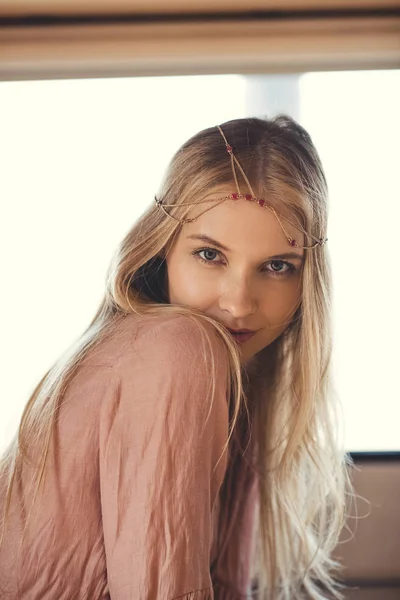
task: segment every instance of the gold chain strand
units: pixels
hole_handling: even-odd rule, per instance
[[[230,157],[231,166],[237,192],[236,194],[232,194],[215,201],[213,205],[203,211],[193,218],[181,219],[175,217],[164,209],[167,207],[174,208],[177,204],[163,204],[162,200],[155,198],[157,208],[161,207],[164,213],[169,217],[183,224],[196,221],[199,217],[228,199],[235,200],[242,198],[255,201],[262,207],[270,210],[275,217],[290,245],[304,249],[312,249],[320,245],[321,247],[327,240],[327,238],[318,238],[312,234],[307,232],[301,227],[294,224],[291,220],[277,212],[274,208],[263,200],[256,197],[249,181],[240,163],[234,154],[233,149],[228,142],[225,135],[220,126],[216,125],[221,134],[225,143],[226,149]],[[296,240],[289,236],[281,220],[282,219],[291,225],[305,236],[314,240],[315,244],[304,246],[298,246]],[[251,194],[252,195],[245,195],[241,194],[236,171],[235,164],[236,164]],[[183,203],[179,206],[194,206],[198,204],[209,203],[213,201],[205,199],[198,202],[192,203]]]

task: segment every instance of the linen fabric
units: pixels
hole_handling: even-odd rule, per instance
[[[200,325],[187,315],[154,316],[127,315],[116,322],[112,332],[86,355],[69,385],[54,418],[54,426],[42,485],[32,509],[32,478],[43,451],[43,442],[32,443],[22,469],[16,479],[3,542],[0,548],[0,598],[6,600],[241,600],[249,597],[256,493],[255,479],[245,455],[231,449],[222,452],[228,436],[229,415],[227,350],[211,325]],[[4,474],[0,480],[0,510],[4,509],[6,478]],[[204,335],[204,328],[210,336],[214,365]],[[215,375],[215,389],[212,397],[211,382],[213,371]]]

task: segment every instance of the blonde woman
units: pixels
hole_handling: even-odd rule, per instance
[[[46,373],[27,404],[17,438],[3,458],[0,485],[0,505],[3,514],[0,551],[0,598],[27,600],[240,600],[251,597],[269,600],[319,599],[337,596],[331,554],[343,524],[346,476],[345,461],[336,444],[335,408],[329,388],[330,338],[330,284],[327,254],[327,186],[319,158],[308,133],[287,116],[271,119],[238,119],[200,132],[183,145],[173,158],[156,200],[123,240],[109,268],[104,299],[94,319],[77,343]]]

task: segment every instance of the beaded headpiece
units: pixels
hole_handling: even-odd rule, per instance
[[[229,195],[213,201],[213,204],[195,217],[191,218],[178,219],[166,210],[166,208],[175,208],[176,204],[167,204],[163,203],[162,199],[155,197],[156,206],[162,209],[167,216],[183,224],[196,221],[201,215],[222,203],[228,200],[236,201],[242,199],[249,201],[255,202],[262,208],[269,210],[275,217],[287,239],[290,246],[305,249],[312,249],[323,245],[327,242],[327,238],[318,238],[306,232],[287,218],[277,212],[274,207],[270,205],[263,199],[256,196],[248,179],[238,160],[234,154],[232,146],[228,142],[220,126],[217,127],[225,143],[226,150],[230,157],[233,176],[237,191]],[[315,242],[306,246],[299,246],[295,239],[290,236],[285,229],[282,221],[285,221],[303,233]],[[246,194],[241,193],[237,177],[236,168],[238,168],[247,186],[250,193]],[[183,203],[179,206],[194,206],[203,203],[210,203],[210,199],[194,203]]]

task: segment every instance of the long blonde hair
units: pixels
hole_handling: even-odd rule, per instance
[[[335,563],[330,557],[344,523],[346,491],[349,485],[345,457],[336,439],[335,400],[330,388],[329,373],[331,353],[330,312],[330,273],[326,248],[319,247],[306,251],[301,304],[283,335],[256,356],[256,368],[247,383],[245,393],[238,352],[226,330],[212,319],[194,310],[168,304],[165,289],[166,274],[165,257],[182,225],[167,216],[153,204],[125,236],[113,258],[107,276],[105,295],[92,322],[73,347],[68,350],[40,381],[25,407],[17,437],[2,459],[1,470],[9,476],[3,530],[5,525],[14,483],[32,444],[40,439],[44,448],[36,476],[36,492],[42,484],[56,412],[83,358],[108,335],[123,316],[129,313],[143,314],[181,312],[199,320],[211,322],[225,342],[229,357],[234,411],[230,426],[231,436],[242,407],[252,400],[252,433],[256,450],[255,466],[259,479],[259,525],[257,531],[257,562],[254,566],[259,588],[258,597],[268,600],[318,599],[327,598],[327,593],[339,597],[334,578]],[[224,123],[222,127],[257,195],[271,199],[292,211],[305,230],[318,238],[325,237],[327,222],[327,186],[319,157],[307,132],[289,117],[280,116],[273,119],[240,119]],[[178,219],[184,217],[189,210],[183,203],[201,201],[213,188],[232,185],[232,171],[218,128],[209,128],[195,135],[180,148],[171,161],[159,194]]]

